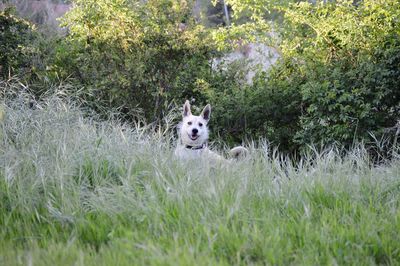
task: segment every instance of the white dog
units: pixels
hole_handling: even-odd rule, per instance
[[[186,160],[191,159],[208,158],[211,162],[228,161],[221,156],[212,151],[207,147],[207,143],[209,134],[207,125],[210,119],[211,107],[208,103],[199,116],[192,115],[189,101],[187,99],[183,107],[183,120],[178,126],[179,141],[174,153],[178,158]],[[230,152],[230,155],[234,158],[238,158],[247,155],[247,149],[241,146],[233,148]]]

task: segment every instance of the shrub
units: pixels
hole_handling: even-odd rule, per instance
[[[265,136],[279,145],[283,150],[292,151],[310,144],[321,143],[325,145],[336,143],[349,147],[356,141],[370,141],[372,135],[379,139],[388,128],[394,126],[399,119],[400,107],[400,62],[399,58],[400,44],[400,27],[398,21],[400,14],[400,3],[394,0],[381,2],[365,0],[361,2],[345,1],[309,3],[305,1],[282,6],[280,10],[284,13],[284,20],[274,28],[279,31],[282,60],[268,73],[259,75],[251,86],[238,85],[237,89],[226,88],[221,92],[216,92],[215,103],[233,111],[222,113],[230,121],[241,121],[232,126],[228,124],[227,128],[234,128],[233,135],[249,134],[253,136]],[[239,6],[241,12],[246,7],[256,9],[257,14],[265,12],[264,7],[252,5],[263,1],[254,1],[251,5],[240,0],[230,1]],[[260,19],[258,15],[256,22]]]
[[[56,71],[64,76],[71,75],[80,82],[92,96],[91,100],[109,107],[121,107],[122,112],[129,113],[138,108],[142,109],[146,118],[151,121],[158,120],[177,98],[180,102],[193,94],[195,81],[210,70],[210,59],[214,51],[207,35],[207,31],[201,26],[195,25],[194,18],[190,16],[192,8],[189,1],[164,0],[160,1],[140,1],[76,0],[73,8],[63,19],[63,25],[69,28],[69,34],[66,40],[59,46],[55,66]]]
[[[279,146],[282,151],[291,152],[295,151],[299,146],[293,142],[293,133],[299,129],[299,115],[301,108],[301,97],[300,92],[293,88],[293,84],[301,81],[289,73],[283,72],[290,69],[281,66],[275,67],[267,73],[259,73],[257,77],[253,80],[253,84],[246,84],[244,81],[244,75],[241,71],[243,64],[238,65],[231,65],[227,71],[214,72],[207,89],[202,90],[205,94],[208,102],[212,104],[213,111],[211,125],[214,133],[229,142],[239,143],[246,139],[267,139],[275,146]]]
[[[330,65],[319,68],[314,72],[315,78],[309,78],[300,88],[302,93],[306,111],[301,118],[301,129],[296,136],[296,140],[303,144],[313,142],[325,142],[330,143],[337,141],[348,145],[352,144],[354,140],[369,139],[371,133],[378,136],[383,134],[386,128],[394,126],[399,118],[400,106],[400,82],[398,78],[400,62],[399,58],[400,46],[383,51],[377,51],[367,60],[359,60],[357,67],[352,67],[346,58],[337,60]]]
[[[33,66],[31,60],[35,52],[35,48],[32,43],[36,36],[36,31],[33,25],[26,21],[15,16],[13,8],[8,8],[1,12],[0,13],[0,78],[7,78],[16,74],[25,74],[31,71]]]
[[[385,128],[393,126],[399,118],[400,105],[399,56],[400,46],[399,23],[396,22],[400,14],[400,4],[396,1],[388,1],[379,3],[375,1],[365,1],[355,4],[349,1],[343,1],[334,3],[312,5],[304,3],[293,5],[286,13],[287,29],[283,43],[285,59],[296,62],[294,72],[301,73],[304,77],[304,82],[295,88],[301,92],[303,109],[301,115],[301,129],[295,135],[296,142],[302,144],[322,142],[326,143],[339,142],[349,147],[355,140],[368,139],[371,133],[375,135],[381,135]]]

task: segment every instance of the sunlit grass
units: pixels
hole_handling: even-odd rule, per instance
[[[372,167],[367,153],[361,146],[340,157],[334,149],[321,152],[312,152],[295,163],[271,151],[267,144],[250,145],[250,157],[227,167],[210,167],[205,160],[185,164],[176,160],[173,155],[174,133],[172,129],[163,134],[155,133],[149,127],[124,125],[115,120],[103,121],[84,115],[78,106],[59,96],[51,96],[45,101],[37,103],[26,94],[5,95],[5,116],[1,123],[0,224],[0,265],[201,265],[264,264],[272,265],[293,264],[317,265],[346,264],[398,264],[400,259],[400,164],[397,158],[382,165]]]

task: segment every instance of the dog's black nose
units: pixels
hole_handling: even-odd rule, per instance
[[[192,130],[192,134],[196,135],[198,133],[198,129],[197,128],[193,128]]]

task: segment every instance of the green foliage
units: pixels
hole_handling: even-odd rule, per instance
[[[359,60],[357,68],[349,67],[351,63],[344,59],[334,62],[330,66],[317,69],[313,74],[315,78],[309,78],[301,87],[304,103],[306,107],[306,113],[302,117],[302,129],[296,136],[301,143],[339,141],[348,145],[353,143],[354,139],[369,139],[369,134],[372,133],[377,136],[383,135],[384,129],[394,126],[399,118],[400,106],[400,82],[398,78],[399,74],[400,59],[399,54],[400,50],[399,47],[385,51],[385,55],[376,54],[368,60]]]
[[[301,129],[295,134],[296,141],[302,144],[313,143],[331,143],[335,141],[347,145],[351,145],[355,139],[368,139],[370,133],[380,136],[385,128],[394,126],[399,118],[400,104],[400,86],[399,73],[400,59],[399,55],[400,47],[400,27],[397,20],[400,15],[400,3],[396,1],[362,1],[356,5],[351,1],[341,1],[336,3],[318,4],[314,5],[302,2],[291,6],[286,12],[285,18],[286,26],[282,45],[286,60],[295,61],[295,71],[302,74],[304,82],[295,88],[301,92],[303,109],[301,116]]]
[[[32,43],[36,36],[35,28],[28,22],[15,16],[12,8],[8,8],[0,12],[0,78],[6,78],[18,74],[26,74],[32,70],[32,59],[36,50],[35,46]]]
[[[399,119],[400,107],[400,24],[397,20],[400,16],[400,3],[394,0],[389,1],[361,1],[356,4],[352,1],[318,2],[314,4],[304,1],[287,5],[273,6],[284,14],[284,21],[277,20],[275,27],[280,40],[281,61],[268,73],[258,75],[251,86],[245,86],[233,82],[236,89],[225,88],[222,95],[216,90],[215,105],[222,105],[223,115],[231,122],[236,118],[246,122],[225,123],[227,129],[232,129],[229,135],[238,139],[247,133],[252,136],[265,136],[286,151],[293,151],[312,143],[325,144],[339,143],[348,147],[360,140],[371,141],[371,134],[378,138],[384,134],[386,128],[393,127]],[[253,17],[254,24],[266,25],[265,17],[271,8],[261,0],[249,1],[232,1],[233,8],[240,12],[255,10],[255,14],[262,14],[266,15]],[[390,131],[392,138],[395,131]]]
[[[269,73],[261,73],[256,77],[251,85],[244,83],[245,79],[241,64],[231,65],[227,71],[215,72],[212,79],[202,91],[206,96],[207,102],[212,103],[213,111],[211,122],[212,132],[230,143],[240,143],[246,139],[266,139],[271,142],[274,146],[279,146],[282,151],[294,152],[299,146],[293,141],[293,133],[299,129],[299,119],[298,115],[301,109],[301,97],[300,92],[293,89],[293,84],[302,82],[301,80],[292,76],[288,79],[290,75],[288,69],[281,67],[271,69]]]
[[[63,25],[69,28],[69,34],[65,43],[59,46],[55,70],[60,71],[65,76],[72,74],[90,93],[93,100],[111,107],[121,107],[123,112],[128,113],[140,107],[144,112],[144,116],[150,120],[156,120],[169,108],[169,104],[175,99],[183,99],[192,95],[194,81],[210,70],[210,60],[213,50],[205,29],[201,26],[195,24],[194,18],[190,16],[192,7],[190,1],[165,0],[161,1],[144,1],[96,0],[84,1],[76,0],[73,8],[63,19]]]

